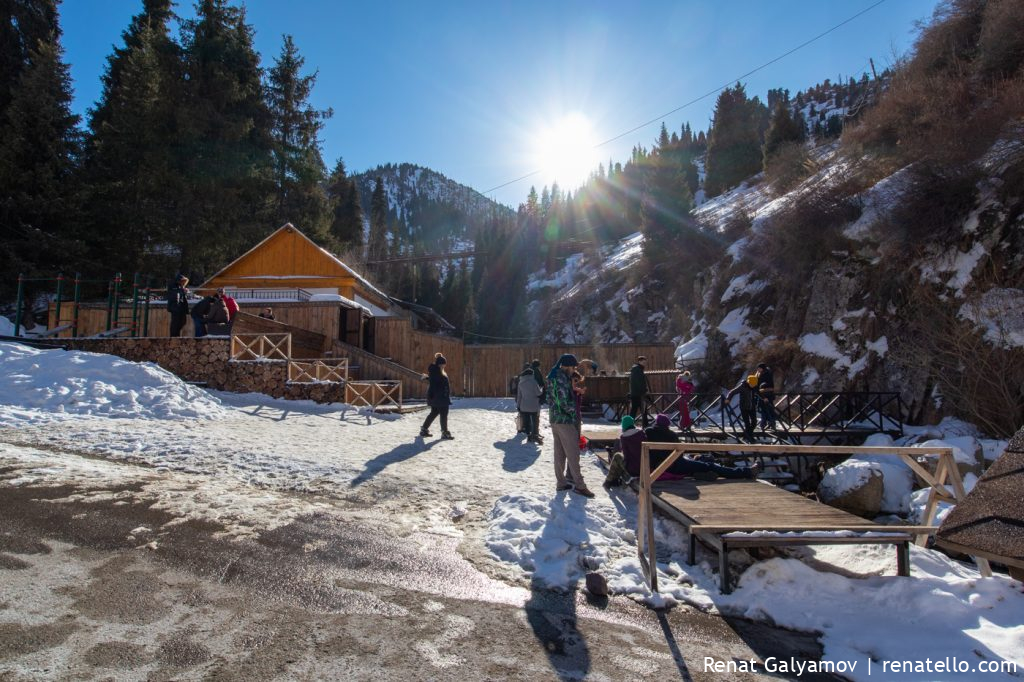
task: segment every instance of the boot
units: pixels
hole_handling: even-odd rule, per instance
[[[444,431],[442,434],[442,439],[447,440],[453,440],[454,436],[448,431]]]
[[[433,434],[429,432],[426,428],[421,428],[420,432],[419,433],[419,437],[425,438],[430,437],[432,437]]]

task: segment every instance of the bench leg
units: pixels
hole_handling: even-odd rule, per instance
[[[697,539],[695,534],[691,531],[689,534],[689,544],[687,562],[688,565],[695,565],[696,559],[696,547]]]
[[[731,591],[729,576],[728,551],[727,544],[723,538],[719,552],[720,591],[723,594],[729,594]]]
[[[910,573],[909,544],[908,540],[897,544],[897,555],[898,575],[904,577],[909,577]]]

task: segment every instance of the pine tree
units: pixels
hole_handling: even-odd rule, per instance
[[[765,139],[763,153],[765,166],[782,145],[794,142],[803,142],[806,138],[806,129],[793,118],[787,102],[779,101],[776,105]]]
[[[327,195],[333,206],[330,234],[337,250],[362,246],[364,242],[363,214],[360,202],[358,189],[354,180],[348,177],[343,160],[339,158],[329,180]]]
[[[203,275],[221,265],[278,226],[269,223],[274,196],[271,116],[264,98],[259,57],[253,47],[253,29],[245,22],[245,10],[228,6],[225,0],[201,0],[197,4],[197,18],[186,23],[184,31],[186,61],[187,87],[180,119],[183,123],[188,164],[186,174],[189,202],[182,206],[180,240],[183,264]]]
[[[711,130],[707,142],[707,170],[705,180],[705,190],[709,196],[716,196],[758,172],[762,166],[761,138],[760,129],[768,126],[764,120],[763,106],[756,98],[748,101],[743,85],[737,83],[735,87],[726,89],[721,92],[717,101]]]
[[[182,174],[184,159],[180,157],[176,116],[182,90],[183,68],[180,50],[170,37],[171,0],[146,0],[143,12],[133,18],[129,27],[123,34],[124,46],[118,47],[108,59],[100,101],[90,115],[90,134],[86,150],[85,168],[89,213],[89,230],[93,234],[95,258],[108,269],[127,272],[174,267],[154,255],[175,235],[179,222],[176,210],[186,190]]]
[[[370,206],[370,227],[367,254],[367,261],[380,261],[386,257],[388,249],[387,233],[388,225],[388,216],[389,208],[384,189],[382,177],[377,177],[375,183]]]
[[[41,42],[48,43],[52,41],[54,36],[59,34],[58,18],[56,0],[6,0],[0,4],[0,121],[4,120],[5,113],[24,69],[28,66],[30,54]]]
[[[60,29],[54,26],[53,31],[27,51],[27,61],[22,67],[0,125],[0,225],[3,237],[0,241],[0,268],[7,273],[43,271],[49,274],[78,261],[82,255],[73,227],[79,218],[79,194],[76,188],[76,171],[81,149],[81,139],[77,129],[78,117],[71,113],[71,81],[68,66],[61,60]],[[36,3],[36,7],[47,11],[53,3]]]
[[[328,201],[322,186],[326,170],[321,156],[319,135],[326,119],[333,115],[330,109],[320,111],[311,107],[308,100],[316,81],[316,73],[304,77],[300,73],[305,61],[300,55],[291,35],[286,35],[281,52],[270,71],[267,89],[268,103],[272,119],[272,130],[276,193],[273,224],[293,223],[300,226],[318,241],[326,241],[330,220]]]

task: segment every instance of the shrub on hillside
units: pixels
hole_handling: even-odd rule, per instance
[[[956,240],[961,236],[964,220],[976,204],[979,172],[970,165],[941,165],[933,163],[921,163],[909,168],[910,178],[898,198],[893,204],[887,220],[882,224],[880,238],[893,240],[895,246],[905,253],[909,250],[913,252],[926,245],[937,242],[948,243]]]
[[[814,165],[809,156],[806,144],[802,142],[789,142],[781,145],[770,154],[765,156],[764,169],[766,179],[777,194],[783,194],[794,187],[798,182],[807,177],[814,171]]]
[[[778,281],[802,287],[812,271],[823,261],[831,257],[832,252],[845,248],[847,240],[841,234],[841,228],[858,218],[862,210],[860,200],[845,196],[834,188],[823,188],[794,200],[789,207],[773,215],[756,236],[746,256],[757,263],[761,271]]]
[[[1024,26],[1024,4],[1017,0],[946,0],[936,11],[932,21],[923,29],[915,46],[912,59],[899,64],[891,84],[877,105],[865,113],[859,125],[851,126],[843,136],[844,145],[855,153],[879,154],[893,159],[896,166],[924,159],[942,162],[959,162],[973,158],[989,147],[1006,123],[1024,113],[1020,89],[1024,59],[1024,33],[1018,27]]]

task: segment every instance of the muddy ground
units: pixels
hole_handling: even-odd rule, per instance
[[[711,615],[686,607],[656,612],[623,597],[595,598],[584,592],[562,593],[501,582],[489,576],[459,553],[458,540],[423,532],[400,532],[395,525],[323,510],[249,540],[224,538],[217,524],[178,519],[134,501],[129,488],[99,502],[69,501],[73,488],[0,485],[0,680],[249,680],[380,679],[382,675],[404,679],[457,680],[493,679],[692,680],[754,679],[762,675],[705,672],[705,656],[728,662],[775,656],[818,660],[822,652],[813,634],[792,632],[763,624]]]

